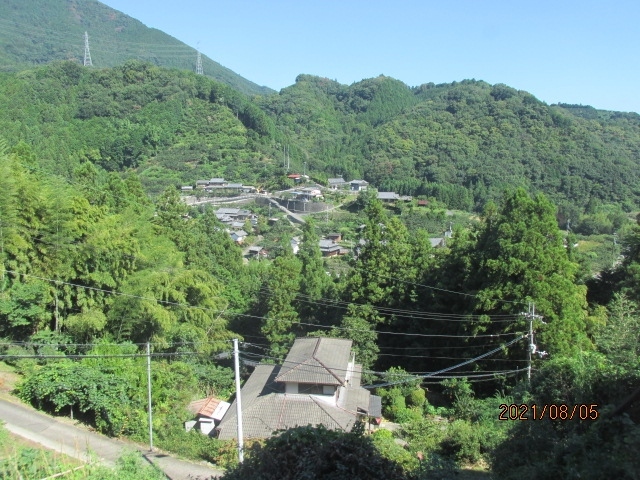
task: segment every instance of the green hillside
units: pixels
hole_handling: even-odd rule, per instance
[[[95,0],[6,0],[0,3],[0,71],[15,71],[59,60],[72,60],[82,64],[84,59],[84,33],[88,31],[92,63],[95,68],[112,67],[133,59],[152,63],[159,66],[195,71],[197,53],[195,49],[157,29],[149,28],[140,22]],[[202,59],[204,74],[229,85],[247,94],[265,94],[271,92],[269,88],[256,85],[203,55]]]
[[[501,196],[505,188],[521,186],[531,192],[544,192],[558,205],[561,223],[610,203],[632,212],[640,203],[640,115],[601,111],[586,107],[544,104],[528,93],[475,80],[411,88],[387,76],[370,79],[348,86],[317,77],[300,75],[295,84],[274,95],[249,97],[213,80],[187,71],[169,70],[133,60],[112,69],[87,69],[74,62],[59,62],[42,68],[0,75],[0,126],[9,145],[24,141],[57,173],[69,172],[84,158],[114,172],[136,167],[150,193],[158,194],[165,186],[193,182],[199,178],[221,176],[250,184],[278,184],[283,172],[280,168],[283,144],[289,146],[292,170],[305,169],[319,180],[342,175],[345,179],[364,178],[380,189],[401,194],[433,196],[453,209],[474,210]]]
[[[279,150],[273,138],[276,130],[272,120],[247,97],[228,86],[192,72],[165,69],[136,61],[128,61],[124,65],[110,69],[93,70],[85,68],[74,62],[57,62],[37,69],[11,74],[0,74],[0,129],[9,145],[25,142],[40,160],[40,165],[52,173],[69,176],[80,163],[88,161],[109,171],[139,170],[148,193],[157,194],[166,187],[184,183],[194,183],[196,179],[223,176],[250,184],[276,177],[273,159]]]
[[[544,191],[565,209],[584,208],[591,202],[639,204],[640,196],[640,115],[633,113],[603,112],[589,107],[544,104],[529,93],[501,85],[472,80],[439,85],[429,84],[411,88],[396,80],[383,76],[346,86],[324,78],[300,75],[294,85],[261,100],[263,107],[273,114],[285,134],[298,140],[302,150],[300,154],[308,164],[330,176],[342,175],[346,178],[363,177],[382,190],[393,190],[398,193],[436,195],[455,208],[468,209],[484,204],[488,199],[497,198],[506,187],[520,185],[532,191]]]

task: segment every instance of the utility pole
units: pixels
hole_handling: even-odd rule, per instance
[[[241,464],[243,461],[243,442],[242,419],[241,392],[240,384],[239,361],[239,357],[238,340],[233,338],[234,352],[235,380],[236,388],[237,425],[238,449],[238,459]]]
[[[148,341],[146,344],[147,358],[147,370],[148,392],[148,410],[149,432],[149,451],[153,451],[153,435],[152,418],[151,381],[151,363],[150,344]]]
[[[537,352],[537,347],[534,342],[533,333],[533,323],[534,319],[542,320],[543,317],[535,314],[535,303],[529,303],[529,308],[527,313],[523,313],[529,321],[529,340],[528,357],[527,376],[529,384],[531,380],[532,362],[532,355]]]
[[[84,47],[85,45],[84,53],[84,60],[83,65],[86,66],[92,66],[92,62],[90,53],[88,32],[86,31],[85,30],[84,37]]]
[[[287,145],[287,163],[287,172],[289,172],[290,168],[290,160],[289,149],[289,145]]]

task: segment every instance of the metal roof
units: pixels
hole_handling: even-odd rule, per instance
[[[318,244],[320,248],[330,248],[336,246],[336,244],[333,240],[329,239],[321,239]]]

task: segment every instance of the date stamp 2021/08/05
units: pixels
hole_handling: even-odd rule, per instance
[[[595,420],[599,417],[598,404],[546,404],[542,405],[532,404],[501,404],[498,420],[540,420],[544,419],[557,420],[571,420],[575,419],[586,420]]]

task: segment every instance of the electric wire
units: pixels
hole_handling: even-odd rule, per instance
[[[204,311],[213,312],[222,315],[237,316],[262,320],[266,320],[266,317],[210,308],[191,305],[186,303],[164,300],[132,294],[128,294],[112,290],[78,284],[20,272],[12,271],[14,270],[3,269],[2,272],[14,275],[19,275],[61,285],[65,285],[104,293],[113,295],[150,301],[165,305],[196,309]],[[506,333],[466,335],[432,334],[425,334],[376,330],[347,328],[334,325],[326,325],[297,321],[296,324],[322,328],[356,332],[372,332],[379,335],[392,335],[427,338],[492,338],[515,335],[513,333]]]

